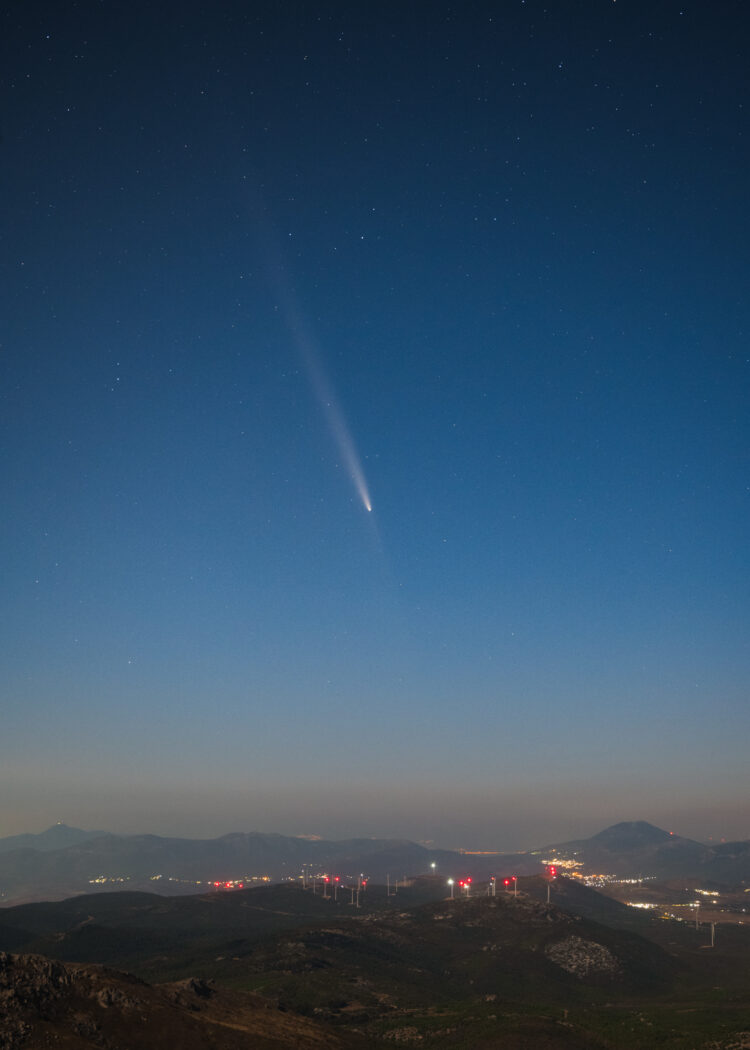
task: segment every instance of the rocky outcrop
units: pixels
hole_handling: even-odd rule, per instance
[[[618,960],[608,948],[596,942],[585,940],[580,937],[574,935],[548,946],[545,950],[545,955],[554,963],[566,971],[581,979],[598,976],[615,978],[621,975],[622,969]]]
[[[310,1020],[282,1014],[274,1002],[243,993],[218,989],[202,979],[191,979],[169,986],[152,986],[131,975],[100,967],[69,965],[42,956],[0,953],[0,1050],[45,1050],[57,1046],[70,1050],[160,1050],[172,1046],[187,1050],[247,1050],[248,1045],[270,1050],[294,1047],[303,1050],[327,1050],[344,1045],[338,1037]]]
[[[71,976],[66,966],[42,956],[22,955],[0,952],[0,1003],[2,1007],[0,1014],[9,1012],[20,1005],[31,1005],[40,1006],[60,997],[71,985]]]
[[[51,1005],[62,997],[70,987],[71,979],[66,967],[61,964],[40,956],[20,956],[2,952],[0,956],[0,1050],[14,1050],[25,1042],[31,1031],[29,1014],[44,1017],[49,1014]]]
[[[52,1026],[73,1007],[66,1020],[74,1033],[90,1038],[98,1032],[100,1026],[85,1007],[88,1000],[93,1011],[114,1007],[119,1011],[136,1011],[143,1003],[133,991],[133,986],[147,988],[145,984],[128,975],[115,975],[104,969],[71,966],[37,955],[23,955],[0,952],[0,1050],[13,1050],[17,1047],[26,1046],[35,1028]]]

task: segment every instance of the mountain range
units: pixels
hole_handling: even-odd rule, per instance
[[[324,874],[355,878],[361,875],[386,882],[434,870],[457,875],[471,867],[477,878],[489,875],[490,858],[468,858],[457,852],[428,849],[414,842],[392,839],[357,839],[333,841],[259,833],[234,833],[208,840],[169,838],[152,835],[123,836],[104,833],[91,833],[59,825],[38,836],[15,836],[10,840],[0,840],[0,901],[3,905],[29,900],[59,899],[83,892],[128,888],[169,894],[196,893],[210,884],[285,880]],[[491,857],[492,862],[519,874],[539,870],[538,859],[522,854]],[[58,849],[52,844],[55,840],[67,843]],[[12,847],[3,850],[3,843],[10,841]],[[25,844],[20,848],[16,845],[19,839]]]
[[[618,823],[589,838],[555,844],[531,852],[488,855],[429,849],[411,841],[391,839],[316,840],[255,832],[229,834],[216,839],[200,840],[143,835],[126,836],[80,830],[59,824],[38,835],[18,835],[0,840],[0,904],[5,905],[26,901],[60,899],[77,894],[128,888],[172,895],[199,893],[212,884],[253,884],[328,875],[351,881],[361,876],[393,884],[406,878],[433,872],[445,878],[538,874],[546,860],[574,866],[583,874],[604,873],[620,877],[693,878],[710,885],[737,886],[750,882],[750,841],[707,845],[672,834],[643,821]]]

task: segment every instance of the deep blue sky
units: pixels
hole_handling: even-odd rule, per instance
[[[209,835],[235,830],[410,836],[447,846],[518,847],[595,831],[618,819],[649,819],[689,836],[747,837],[749,437],[748,4],[691,0],[386,4],[94,2],[6,6],[1,29],[2,409],[0,835],[65,822],[114,830]],[[373,504],[366,511],[342,446],[350,438]]]

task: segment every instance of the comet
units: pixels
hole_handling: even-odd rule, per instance
[[[279,240],[274,234],[259,192],[249,192],[255,203],[256,220],[265,250],[269,277],[277,293],[287,326],[296,343],[310,380],[311,385],[327,421],[328,426],[359,499],[367,512],[372,513],[372,503],[363,468],[343,412],[336,398],[334,390],[326,374],[315,342],[308,332],[296,297],[288,279]]]
[[[311,340],[295,325],[298,344],[314,391],[323,411],[333,438],[352,481],[354,488],[367,513],[372,513],[372,503],[362,465],[342,410],[339,405],[332,387],[324,372],[317,350]]]

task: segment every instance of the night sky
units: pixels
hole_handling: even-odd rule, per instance
[[[132,2],[6,4],[0,29],[2,107],[0,284],[2,513],[0,517],[1,697],[0,834],[40,830],[56,821],[115,831],[210,836],[232,831],[406,836],[448,847],[519,848],[592,833],[617,820],[646,819],[687,836],[750,837],[748,586],[750,399],[748,4],[738,0],[510,0],[491,3]]]

